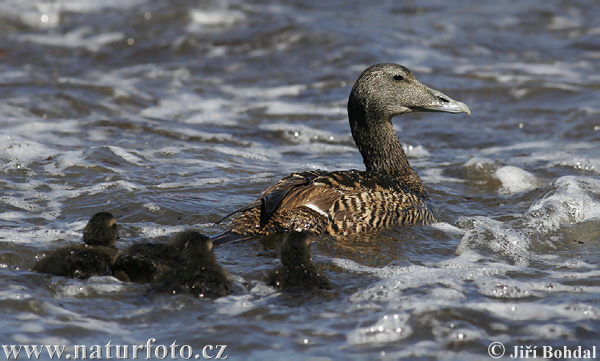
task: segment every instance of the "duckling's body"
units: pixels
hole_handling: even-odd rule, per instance
[[[126,282],[148,283],[152,281],[161,273],[177,265],[181,260],[180,251],[176,245],[172,243],[158,243],[145,242],[133,244],[129,247],[117,257],[112,268],[113,275],[120,280]]]
[[[174,243],[181,245],[182,253],[182,260],[177,266],[166,272],[151,286],[151,291],[175,294],[190,294],[200,298],[215,298],[225,296],[231,293],[233,284],[227,273],[218,263],[214,254],[212,241],[207,237],[196,231],[184,231],[176,236]]]
[[[419,176],[409,163],[391,121],[397,115],[420,111],[460,113],[471,113],[466,105],[420,83],[407,68],[397,64],[377,64],[366,69],[359,77],[351,91],[348,103],[348,112],[352,134],[366,167],[366,171],[353,170],[328,172],[319,170],[295,173],[283,179],[262,193],[258,200],[234,213],[241,213],[231,224],[226,234],[215,239],[215,244],[227,243],[236,238],[229,235],[238,234],[242,236],[263,236],[284,231],[307,231],[313,234],[325,234],[338,238],[402,224],[427,224],[436,220],[436,213],[432,200]]]
[[[111,268],[118,250],[115,246],[118,235],[116,219],[109,212],[101,212],[94,215],[90,220],[84,229],[83,235],[84,245],[69,246],[53,251],[34,265],[33,270],[37,272],[72,278],[86,279],[93,276],[111,275]]]
[[[310,246],[311,241],[307,232],[292,232],[285,235],[280,254],[282,266],[270,274],[268,278],[268,284],[280,290],[288,290],[301,289],[306,290],[331,289],[331,285],[324,272],[317,267],[312,261]]]

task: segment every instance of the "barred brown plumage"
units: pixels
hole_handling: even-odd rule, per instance
[[[288,231],[305,231],[315,234],[325,234],[335,237],[343,237],[402,224],[427,224],[436,220],[436,212],[432,201],[422,181],[409,163],[391,122],[392,118],[398,115],[419,111],[459,113],[471,113],[466,105],[420,83],[407,68],[399,64],[375,64],[366,69],[359,77],[352,89],[348,103],[348,113],[352,134],[358,149],[362,155],[366,170],[330,171],[317,170],[294,173],[284,178],[261,194],[258,200],[234,213],[242,213],[231,222],[227,233],[214,239],[216,245],[236,241],[232,234],[243,236],[263,236]]]

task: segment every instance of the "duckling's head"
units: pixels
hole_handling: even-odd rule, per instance
[[[307,232],[302,232],[294,231],[285,235],[281,250],[281,261],[284,266],[292,268],[305,267],[312,264],[312,257],[310,247],[311,241],[312,241]]]
[[[117,221],[115,217],[110,212],[99,212],[92,216],[92,217],[84,228],[83,233],[83,240],[85,244],[97,246],[109,246],[114,247],[118,238],[119,240]]]
[[[470,114],[469,108],[463,103],[449,97],[441,92],[428,87],[418,81],[408,68],[398,64],[388,63],[374,65],[364,70],[357,80],[351,91],[348,107],[351,118],[353,114],[365,120],[385,120],[390,121],[394,116],[411,112],[426,111],[458,113],[465,113]]]
[[[216,263],[216,259],[213,250],[213,243],[210,238],[197,231],[192,230],[188,230],[180,233],[175,236],[173,243],[177,249],[179,249],[184,257],[189,261],[198,264],[206,265],[208,263]]]

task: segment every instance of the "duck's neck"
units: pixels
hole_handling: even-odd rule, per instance
[[[417,173],[410,165],[406,155],[394,129],[390,119],[382,118],[374,119],[377,115],[368,115],[362,107],[348,107],[352,134],[358,149],[362,156],[367,171],[374,172],[378,174],[385,175],[402,180],[411,190],[426,195],[427,193],[423,183]]]

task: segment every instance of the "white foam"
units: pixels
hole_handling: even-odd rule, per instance
[[[556,180],[553,185],[553,189],[542,198],[534,202],[525,213],[513,221],[509,222],[503,222],[484,217],[462,218],[458,220],[467,230],[456,250],[456,254],[460,255],[473,250],[483,250],[492,251],[494,255],[507,257],[518,264],[526,265],[533,255],[539,261],[554,262],[552,255],[542,256],[531,253],[532,242],[539,246],[555,248],[562,247],[563,236],[553,233],[564,227],[576,228],[584,222],[600,220],[600,203],[597,199],[600,187],[600,181],[594,178],[584,177],[566,176]]]
[[[43,326],[37,323],[33,323],[29,322],[28,323],[24,323],[17,329],[21,332],[32,333],[44,332],[44,330],[45,330]]]
[[[248,150],[242,150],[235,148],[223,146],[216,146],[212,148],[221,153],[234,156],[239,157],[258,160],[267,162],[271,162],[275,160],[281,159],[281,154],[278,152],[260,147],[253,147]]]
[[[290,96],[295,96],[306,90],[308,86],[301,84],[297,84],[293,85],[288,85],[276,87],[267,87],[263,88],[253,87],[235,87],[224,85],[220,88],[222,90],[239,97],[249,99],[260,97],[261,98],[276,98]]]
[[[481,150],[481,154],[494,155],[502,152],[518,150],[527,150],[542,149],[546,151],[548,149],[553,149],[557,145],[550,141],[534,141],[532,142],[513,143],[506,146],[495,146],[486,148]]]
[[[141,115],[145,117],[175,120],[182,123],[191,124],[214,123],[221,125],[234,125],[238,123],[235,120],[236,115],[226,108],[230,106],[229,102],[223,99],[217,99],[205,98],[190,92],[180,92],[162,97],[159,101],[158,105],[146,108],[141,111]]]
[[[424,285],[432,285],[436,287],[446,287],[461,291],[464,291],[463,286],[463,281],[458,277],[450,277],[448,270],[444,269],[413,265],[405,267],[395,267],[391,270],[394,274],[386,277],[368,288],[354,294],[350,297],[350,301],[355,302],[369,301],[386,302],[394,303],[399,301],[398,297],[403,290],[420,287]],[[462,271],[455,271],[455,273],[462,273]]]
[[[465,230],[462,229],[448,223],[444,222],[438,222],[431,224],[431,227],[441,230],[445,232],[457,235],[464,235],[465,231]]]
[[[449,177],[444,175],[444,168],[438,168],[424,167],[420,164],[418,164],[419,172],[425,184],[444,184],[449,182],[456,183],[464,183],[465,181],[464,179],[453,177]]]
[[[43,302],[42,307],[42,311],[48,314],[55,316],[49,321],[54,327],[58,327],[55,325],[66,325],[92,331],[98,333],[104,333],[108,335],[127,335],[132,332],[128,329],[120,327],[118,323],[113,321],[104,321],[98,318],[86,317],[81,314],[48,302]],[[81,280],[69,280],[81,284]],[[112,277],[102,277],[106,280],[110,279]],[[115,278],[114,282],[119,282]],[[63,342],[62,343],[68,344],[69,342]]]
[[[142,159],[128,151],[120,147],[114,146],[108,146],[108,147],[113,153],[122,158],[128,162],[139,166],[142,166],[144,162]]]
[[[59,239],[64,239],[77,240],[81,238],[81,232],[76,230],[84,228],[81,226],[80,228],[72,229],[64,225],[53,225],[49,227],[57,227],[55,228],[49,228],[40,229],[37,227],[22,227],[18,229],[12,228],[4,228],[0,236],[1,240],[13,243],[26,244],[41,244],[45,245]]]
[[[109,0],[105,1],[85,0],[56,0],[58,1],[46,2],[14,1],[0,2],[0,12],[6,17],[11,17],[33,28],[51,28],[60,25],[62,12],[76,12],[81,13],[99,11],[106,8],[128,8],[140,3],[140,0]]]
[[[191,182],[167,182],[156,185],[157,188],[162,189],[175,189],[185,187],[199,187],[203,186],[207,184],[219,184],[221,183],[226,184],[232,180],[227,178],[221,177],[217,177],[215,178],[204,178],[195,180]]]
[[[59,11],[60,7],[54,4],[41,2],[40,3],[15,1],[4,1],[0,3],[0,12],[6,17],[10,17],[34,28],[50,28],[58,25],[60,12]]]
[[[54,156],[52,162],[44,166],[43,169],[50,174],[55,175],[64,175],[64,171],[70,167],[79,166],[88,166],[90,165],[85,159],[83,151],[77,151],[65,151],[61,153]]]
[[[576,169],[588,171],[596,173],[600,173],[600,158],[597,150],[585,150],[585,144],[578,144],[578,146],[570,145],[565,146],[562,150],[558,151],[548,150],[542,150],[533,153],[528,157],[522,161],[528,164],[536,164],[541,162],[545,163],[547,168],[562,166],[570,167]],[[582,153],[581,149],[584,149],[583,154]]]
[[[241,314],[257,307],[256,300],[255,302],[256,294],[243,294],[241,295],[231,295],[227,297],[217,299],[215,302],[219,305],[217,312],[218,314],[232,316]],[[269,293],[273,294],[272,288],[269,288]],[[272,297],[268,296],[260,302],[264,302],[266,298],[267,299]]]
[[[466,162],[464,166],[468,168],[482,169],[487,168],[493,166],[496,162],[493,160],[488,158],[478,157],[473,157]]]
[[[425,158],[430,156],[430,153],[421,145],[414,146],[410,145],[404,145],[403,147],[406,154],[409,158]]]
[[[124,290],[124,284],[112,276],[93,276],[86,280],[82,280],[66,278],[55,279],[54,283],[54,287],[60,297],[66,297],[70,298],[79,297],[84,297],[96,295],[101,295],[111,293],[120,292]]]
[[[213,141],[223,143],[228,142],[241,141],[234,137],[231,133],[222,133],[210,132],[202,131],[186,127],[169,126],[168,128],[157,127],[157,130],[163,130],[169,133],[175,133],[179,134],[182,139],[187,140],[191,138],[197,138],[203,141]]]
[[[597,200],[597,196],[600,195],[600,180],[587,177],[566,176],[557,179],[553,184],[556,188],[556,190],[546,195],[540,200],[533,203],[527,212],[527,222],[528,226],[541,233],[547,233],[557,229],[562,226],[583,222],[587,220],[600,220],[600,201]],[[594,199],[591,195],[595,195]]]
[[[318,106],[314,104],[303,104],[295,102],[289,102],[273,100],[274,101],[265,101],[256,103],[255,106],[260,107],[265,107],[266,109],[265,113],[271,115],[309,115],[332,116],[338,116],[341,114],[345,114],[345,109],[341,107],[322,106]]]
[[[34,161],[40,161],[46,159],[50,156],[56,155],[59,152],[40,143],[26,139],[20,136],[0,134],[0,159],[9,162],[15,162],[20,163],[25,166]]]
[[[413,332],[413,331],[408,322],[410,317],[406,314],[400,314],[396,314],[386,315],[371,326],[361,327],[347,333],[347,341],[350,345],[375,344],[387,343],[397,341],[409,337]]]
[[[144,2],[141,0],[105,0],[100,2],[95,0],[57,0],[55,3],[63,10],[73,12],[78,12],[82,13],[93,12],[109,8],[114,8],[119,9],[132,8]]]
[[[503,83],[513,83],[521,84],[533,80],[539,81],[539,79],[545,77],[553,80],[560,79],[581,82],[581,73],[571,70],[574,65],[563,62],[557,61],[550,63],[524,63],[520,62],[504,63],[500,63],[496,62],[492,65],[458,65],[453,69],[458,73],[474,73],[482,77],[488,77]]]
[[[479,277],[473,281],[477,285],[479,293],[490,297],[502,299],[516,299],[541,296],[541,294],[535,290],[538,283],[534,282],[522,282],[506,278],[507,279],[500,279],[496,277]]]
[[[96,35],[91,28],[81,27],[70,32],[64,33],[49,33],[37,35],[27,34],[16,35],[15,37],[20,41],[35,43],[48,46],[74,48],[84,48],[95,53],[105,46],[117,42],[122,41],[124,37],[123,33],[113,32]]]
[[[30,293],[29,294],[24,286],[16,285],[9,285],[8,289],[0,290],[0,300],[14,300],[18,301],[23,300],[30,299],[33,297]]]
[[[272,131],[277,131],[282,132],[287,139],[295,143],[310,143],[311,147],[317,145],[312,143],[314,141],[322,141],[347,144],[352,141],[350,133],[344,136],[324,130],[316,129],[305,125],[299,124],[290,125],[289,123],[272,123],[270,124],[261,124],[260,129]]]
[[[306,158],[311,159],[328,160],[322,156],[329,154],[342,155],[355,154],[356,162],[347,165],[346,168],[343,168],[343,164],[339,163],[335,163],[336,169],[358,169],[364,166],[358,152],[355,147],[338,144],[332,144],[317,142],[307,142],[305,143],[301,143],[289,146],[282,146],[274,148],[281,154],[298,152],[302,152],[308,154]],[[300,136],[297,138],[307,138],[308,137]],[[298,171],[300,168],[296,168],[294,171]],[[301,141],[298,139],[294,140],[297,141]]]
[[[25,334],[21,333],[14,333],[12,336],[13,341],[17,343],[24,344],[29,344],[52,345],[65,345],[69,343],[67,338],[60,337],[55,337],[49,336],[45,337],[41,337],[37,334],[35,334],[35,338]]]
[[[529,239],[519,230],[514,229],[505,223],[485,217],[474,217],[469,219],[476,225],[473,229],[469,229],[462,238],[456,250],[456,254],[460,255],[471,249],[478,248],[488,249],[497,254],[508,257],[518,264],[525,266],[530,256],[529,247]]]
[[[84,189],[86,193],[93,194],[102,193],[104,190],[114,188],[120,189],[124,189],[130,192],[140,191],[146,188],[142,186],[128,181],[122,180],[110,182],[105,182],[93,185]]]
[[[581,321],[585,321],[592,318],[596,319],[600,314],[597,308],[589,305],[571,304],[567,303],[547,304],[539,302],[534,303],[516,302],[491,302],[482,301],[478,302],[470,302],[469,306],[487,313],[489,312],[499,317],[516,321],[526,321],[530,322],[537,321],[549,321],[563,319],[567,319],[571,322]]]
[[[215,9],[207,10],[209,9],[197,10],[198,9],[190,11],[190,16],[193,22],[191,25],[196,24],[206,26],[229,26],[241,21],[245,20],[245,16],[242,12],[224,9]],[[188,31],[193,31],[198,29],[192,26],[188,26]]]
[[[517,167],[511,166],[505,166],[496,170],[495,175],[502,182],[502,186],[499,191],[501,194],[513,194],[530,190],[535,189],[540,182],[533,174]]]
[[[4,212],[0,213],[0,219],[8,221],[21,221],[27,218],[27,216],[21,212],[13,211],[7,211],[9,212]]]
[[[23,70],[17,69],[13,69],[11,70],[3,70],[0,74],[0,83],[8,85],[14,83],[23,83],[31,81],[29,73]],[[0,111],[5,115],[4,119],[9,119],[14,116],[20,119],[26,118],[30,114],[21,107],[3,103],[4,104],[0,104]]]
[[[78,134],[81,130],[81,120],[71,120],[73,119],[48,121],[38,118],[33,118],[25,117],[20,119],[16,124],[11,124],[11,128],[10,135],[23,137],[23,139],[38,141],[42,143],[47,144],[66,146],[80,146],[83,142],[79,138]],[[60,132],[60,135],[55,134]],[[71,136],[66,135],[71,133]]]
[[[38,205],[20,198],[9,196],[2,196],[0,199],[0,203],[2,203],[18,208],[25,210],[31,213],[39,213],[42,209],[42,207]]]
[[[195,179],[191,181],[187,182],[180,182],[162,183],[157,185],[156,188],[166,189],[170,189],[184,187],[201,187],[208,184],[227,184],[234,181],[237,182],[243,181],[247,181],[248,183],[263,182],[267,180],[272,179],[272,173],[258,173],[249,176],[232,179],[232,178],[219,177],[209,178],[203,178]]]
[[[400,268],[392,266],[387,266],[379,268],[375,268],[363,265],[362,265],[350,259],[334,258],[330,261],[334,264],[341,268],[357,273],[367,273],[375,275],[381,278],[391,277],[401,272]]]
[[[142,236],[148,238],[156,238],[160,237],[169,236],[182,231],[185,230],[185,226],[172,226],[150,225],[145,225],[137,226],[134,224],[136,231]]]

